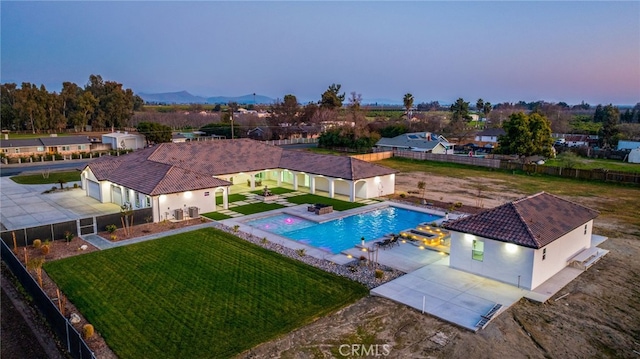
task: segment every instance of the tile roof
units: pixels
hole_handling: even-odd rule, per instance
[[[69,145],[86,144],[90,144],[91,142],[87,136],[63,136],[61,137],[46,137],[26,139],[10,139],[8,140],[0,139],[0,147],[4,148],[21,147],[50,146]]]
[[[300,151],[288,151],[278,147],[247,139],[195,141],[183,143],[165,143],[121,156],[104,156],[92,162],[88,166],[99,181],[107,180],[149,195],[172,193],[230,185],[231,183],[215,178],[220,175],[280,168],[350,180],[354,180],[396,173],[397,171],[385,167],[349,157],[324,155]]]
[[[597,217],[598,212],[594,210],[575,203],[544,192],[540,193],[496,207],[474,215],[446,223],[444,227],[450,230],[476,235],[487,238],[537,249],[541,248]]]
[[[417,148],[427,150],[431,150],[441,143],[446,146],[451,144],[444,138],[441,139],[439,135],[427,132],[416,132],[414,133],[407,133],[391,138],[381,138],[376,144],[376,146],[396,147],[405,148]]]
[[[487,128],[477,133],[476,136],[497,136],[504,135],[507,133],[501,128]]]

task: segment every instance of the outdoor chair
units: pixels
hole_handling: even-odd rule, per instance
[[[389,246],[391,245],[392,238],[387,238],[383,240],[375,243],[378,248],[382,248],[384,249]]]

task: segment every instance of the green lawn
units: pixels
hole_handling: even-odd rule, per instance
[[[232,235],[209,228],[141,243],[45,263],[44,268],[79,310],[104,338],[119,358],[208,358],[229,357],[290,331],[338,309],[369,294],[365,287],[238,239]]]
[[[79,171],[67,171],[63,172],[49,172],[48,178],[44,178],[42,174],[22,175],[10,177],[15,182],[21,184],[29,185],[34,184],[57,184],[60,179],[62,179],[66,182],[72,182],[81,180]]]
[[[241,194],[232,194],[228,195],[228,203],[229,203],[246,200],[244,199],[248,198],[245,195]],[[221,196],[216,196],[220,198],[223,196],[219,195]]]
[[[232,218],[232,217],[222,213],[218,212],[207,212],[209,213],[204,213],[200,215],[203,216],[213,220],[222,220]]]
[[[279,187],[275,187],[273,188],[268,188],[268,189],[272,194],[277,195],[284,194],[294,192],[296,191],[292,189],[290,189]],[[257,191],[252,191],[251,193],[259,195],[261,195],[263,194],[263,190],[255,190]]]
[[[579,169],[606,169],[612,171],[616,171],[636,173],[640,173],[640,165],[638,164],[631,163],[613,160],[582,158],[578,157],[574,160],[576,161],[574,168]],[[562,166],[562,159],[550,159],[546,161],[545,165],[558,167]]]
[[[230,208],[230,210],[247,215],[252,214],[283,208],[285,206],[275,203],[263,203],[259,202],[257,203],[249,204],[241,206],[235,207]]]
[[[303,195],[287,198],[288,202],[299,204],[313,204],[317,203],[329,205],[333,206],[334,210],[341,211],[359,207],[364,206],[364,204],[358,203],[353,203],[321,196],[310,194],[305,194]]]

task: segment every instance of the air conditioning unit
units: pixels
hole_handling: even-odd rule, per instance
[[[193,206],[188,208],[189,217],[194,218],[198,217],[199,216],[199,212],[198,207]]]
[[[174,212],[174,216],[176,220],[183,220],[184,218],[184,213],[182,209],[176,209]]]

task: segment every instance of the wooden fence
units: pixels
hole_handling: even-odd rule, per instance
[[[419,152],[407,150],[393,150],[393,155],[398,157],[409,158],[419,160],[428,160],[433,161],[454,163],[477,166],[496,168],[500,168],[501,161],[497,159],[491,159],[487,158],[453,155],[438,154]]]
[[[355,155],[351,155],[350,157],[369,162],[377,161],[393,157],[394,155],[395,154],[391,151],[387,151],[383,152],[380,152],[364,154]]]

